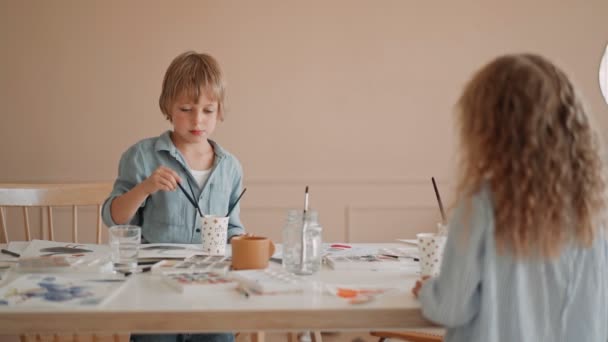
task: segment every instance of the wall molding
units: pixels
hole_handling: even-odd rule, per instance
[[[344,209],[345,220],[344,235],[346,243],[351,241],[352,233],[351,235],[352,230],[353,214],[359,211],[372,211],[377,210],[400,211],[426,211],[437,210],[439,216],[439,209],[431,205],[383,205],[372,204],[368,205],[346,205]]]
[[[245,184],[248,185],[264,186],[303,185],[322,185],[337,186],[360,185],[416,185],[428,185],[432,188],[430,176],[428,179],[413,178],[383,179],[338,179],[334,178],[314,179],[270,179],[258,178],[246,179]],[[450,185],[451,181],[444,179],[436,179],[436,182],[441,184]]]

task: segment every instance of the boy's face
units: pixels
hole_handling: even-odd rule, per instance
[[[214,131],[216,127],[218,118],[218,102],[209,99],[205,91],[201,91],[199,98],[194,100],[185,94],[180,95],[172,105],[170,115],[176,137],[182,142],[187,143],[198,143],[206,140]]]

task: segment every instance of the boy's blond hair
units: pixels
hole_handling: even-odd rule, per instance
[[[159,100],[159,105],[162,112],[169,121],[171,121],[170,113],[170,109],[177,97],[184,93],[194,101],[197,101],[202,90],[210,99],[218,102],[218,119],[223,121],[224,115],[225,84],[222,72],[218,62],[211,56],[207,54],[188,51],[179,55],[172,61],[167,70],[164,77],[161,94]]]
[[[495,237],[499,251],[509,250],[515,256],[539,256],[550,257],[558,255],[565,243],[574,240],[588,247],[593,240],[605,207],[605,185],[603,164],[598,137],[592,128],[589,119],[573,86],[564,73],[545,58],[529,54],[519,54],[499,57],[478,71],[468,83],[459,101],[458,117],[462,157],[461,173],[458,190],[459,198],[470,198],[486,181],[490,185],[495,215]]]

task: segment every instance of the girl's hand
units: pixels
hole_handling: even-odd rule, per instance
[[[423,285],[430,277],[431,276],[425,276],[418,280],[417,280],[415,285],[412,289],[412,292],[415,297],[418,298],[419,294],[419,292],[421,289]]]
[[[141,184],[143,190],[147,195],[151,195],[159,190],[168,191],[172,191],[176,189],[178,185],[176,184],[181,183],[181,179],[177,173],[171,169],[164,166],[159,166],[150,176],[144,180]]]

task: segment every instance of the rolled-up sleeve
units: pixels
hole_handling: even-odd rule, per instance
[[[449,231],[439,276],[428,280],[421,289],[419,299],[421,303],[423,315],[430,320],[447,327],[453,327],[465,324],[474,318],[480,310],[481,277],[483,264],[484,244],[484,236],[488,229],[488,225],[492,224],[491,207],[488,195],[485,191],[472,198],[469,202],[462,203],[455,209],[453,217],[449,224]]]
[[[129,191],[146,178],[146,166],[139,150],[137,146],[133,146],[125,152],[122,155],[119,163],[118,176],[114,184],[113,189],[109,196],[104,202],[102,209],[102,218],[106,226],[110,227],[117,224],[112,218],[111,211],[111,205],[114,199]],[[130,222],[132,224],[141,225],[141,210],[138,210]],[[141,203],[140,209],[144,207],[147,200]]]

